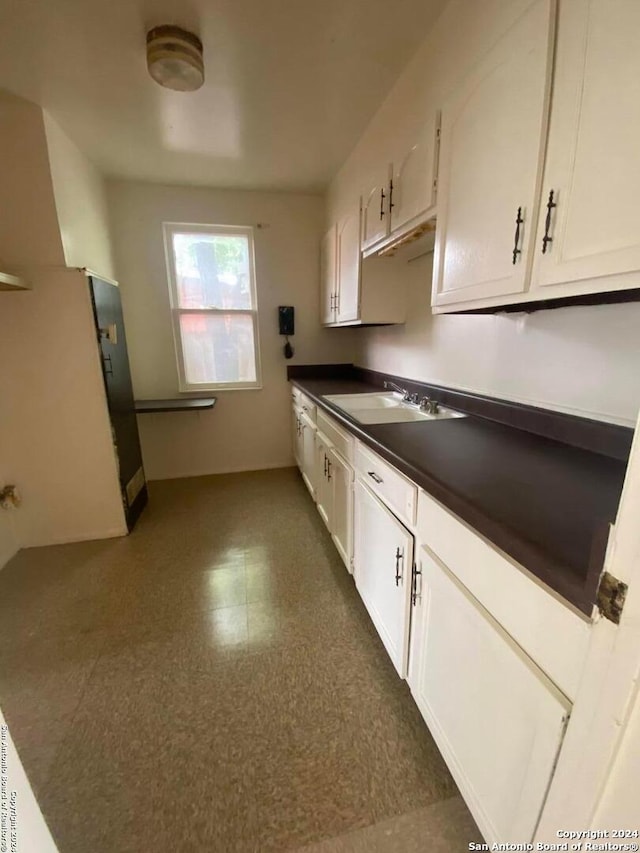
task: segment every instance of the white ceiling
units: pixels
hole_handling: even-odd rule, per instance
[[[443,8],[445,0],[181,0],[5,0],[0,5],[0,86],[45,106],[77,144],[106,174],[145,180],[234,187],[316,190],[323,188],[352,149],[371,116]],[[204,42],[206,84],[196,93],[177,93],[162,89],[146,74],[145,34],[148,27],[172,22],[195,31]]]

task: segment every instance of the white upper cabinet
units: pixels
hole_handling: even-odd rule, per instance
[[[392,232],[418,221],[422,215],[436,203],[436,185],[440,127],[440,112],[434,112],[416,131],[403,135],[397,142],[393,159],[392,180],[389,193],[390,221],[390,228]]]
[[[337,228],[335,224],[327,231],[321,242],[320,253],[321,313],[322,324],[330,324],[336,322],[337,290]]]
[[[532,285],[537,299],[640,286],[639,278],[628,274],[640,270],[640,8],[639,0],[561,0],[559,7],[555,76]],[[551,199],[547,229],[547,202]]]
[[[433,305],[444,306],[482,298],[518,294],[524,291],[537,218],[537,208],[549,94],[555,9],[552,0],[536,0],[472,71],[443,109],[438,188],[438,217],[434,263]]]
[[[389,197],[391,166],[385,162],[363,189],[362,198],[362,249],[365,250],[380,241],[388,235],[390,230]]]
[[[360,230],[361,214],[359,200],[344,217],[338,222],[337,231],[337,322],[344,322],[359,320],[360,288],[360,267],[361,263],[360,240]]]

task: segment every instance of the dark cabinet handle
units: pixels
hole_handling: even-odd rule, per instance
[[[327,476],[327,466],[328,460],[326,455],[324,455],[324,473],[325,479]]]
[[[400,548],[398,546],[396,550],[395,561],[396,559],[395,568],[395,580],[396,586],[399,586],[400,581],[402,578],[400,571],[400,564],[402,560],[403,555]]]
[[[524,221],[522,217],[522,209],[520,206],[517,211],[516,222],[516,227],[514,241],[514,246],[512,256],[512,262],[515,266],[518,257],[521,253],[521,249],[519,248],[520,238],[520,228]]]
[[[384,192],[384,188],[381,188],[380,201],[380,219],[381,221],[384,217],[385,213],[384,208],[384,200],[386,197]]]
[[[389,208],[390,212],[394,207],[393,198],[393,182],[394,181],[390,180],[389,189]]]
[[[375,472],[369,470],[368,475],[375,481],[373,482],[379,483],[378,484],[383,482],[382,478],[378,476]]]
[[[553,243],[553,238],[549,236],[551,221],[552,210],[558,205],[554,200],[554,192],[552,189],[549,194],[547,205],[546,204],[547,210],[545,222],[545,230],[542,242],[542,253],[545,254],[547,249],[548,244]]]
[[[419,595],[417,591],[417,579],[418,575],[422,575],[422,571],[414,564],[412,574],[412,603],[414,607],[417,602]]]
[[[332,477],[331,472],[332,463],[331,463],[330,459],[327,459],[327,478],[328,482],[331,482]]]

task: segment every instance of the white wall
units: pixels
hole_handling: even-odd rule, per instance
[[[108,225],[108,216],[104,180],[102,176],[75,144],[68,137],[52,117],[45,110],[44,121],[56,208],[65,261],[68,266],[86,267],[108,278],[114,278],[114,271]]]
[[[289,391],[285,374],[288,363],[353,361],[353,330],[322,330],[319,321],[318,250],[323,218],[323,202],[320,197],[295,194],[233,191],[158,185],[124,181],[109,181],[108,190],[117,277],[121,284],[127,336],[135,395],[140,398],[159,398],[177,396],[178,383],[162,234],[162,221],[265,226],[254,230],[263,390],[218,392],[216,408],[208,412],[147,415],[139,417],[146,476],[153,479],[292,465]],[[277,305],[288,304],[295,306],[295,359],[287,363],[282,353],[283,340],[277,333]]]
[[[18,486],[24,502],[12,515],[19,546],[24,547],[124,535],[126,530],[87,281],[84,275],[74,270],[31,270],[32,290],[8,295],[0,317],[0,400],[12,402],[3,410],[2,437],[6,437],[5,478]]]
[[[100,196],[100,181],[80,153],[47,118],[51,158],[42,110],[30,102],[4,94],[0,98],[0,119],[3,129],[0,139],[0,262],[20,270],[31,287],[28,291],[0,294],[0,482],[16,483],[24,503],[9,516],[0,512],[0,564],[15,548],[124,534],[126,530],[96,342],[87,278],[66,266],[58,218],[70,225],[71,245],[76,253],[69,263],[110,266],[104,201]],[[60,211],[56,207],[51,169],[55,169]]]
[[[614,422],[634,428],[640,400],[640,303],[566,308],[529,313],[470,316],[431,315],[429,306],[432,256],[426,256],[405,266],[409,293],[406,325],[359,330],[356,362],[366,367],[411,378]]]
[[[640,401],[640,304],[559,309],[527,315],[461,316],[430,316],[431,257],[406,265],[404,278],[409,289],[408,322],[403,326],[358,330],[356,362],[363,366],[427,382],[434,382],[634,426]],[[530,0],[452,0],[372,120],[369,127],[331,185],[328,195],[329,215],[360,195],[372,170],[379,172],[401,111],[417,124],[420,116],[441,106],[469,67],[503,34]],[[389,287],[398,287],[399,281],[390,278]]]
[[[15,511],[12,507],[5,510],[0,507],[0,569],[17,552],[19,545],[14,525],[14,520],[13,515]],[[0,459],[0,490],[9,483],[5,476],[5,468],[4,459]],[[0,434],[0,445],[3,455],[6,451],[6,444],[2,441],[5,437]]]
[[[0,213],[0,269],[7,271],[33,264],[52,265],[65,263],[54,202],[42,110],[36,104],[0,91]]]

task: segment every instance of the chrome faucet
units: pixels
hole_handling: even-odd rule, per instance
[[[383,385],[385,389],[392,389],[401,394],[402,394],[404,401],[410,401],[412,395],[409,392],[406,388],[403,388],[391,381],[384,381]]]

